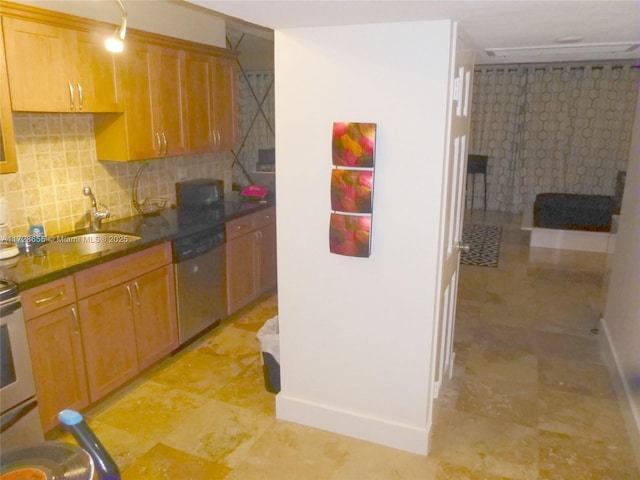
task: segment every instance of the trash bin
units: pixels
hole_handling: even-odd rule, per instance
[[[266,321],[264,325],[258,330],[257,335],[259,341],[262,354],[263,370],[266,390],[272,393],[279,393],[281,388],[280,383],[280,370],[279,339],[279,332],[278,315]]]

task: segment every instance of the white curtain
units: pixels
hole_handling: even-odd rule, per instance
[[[489,155],[487,179],[488,185],[487,209],[519,213],[531,207],[538,193],[551,192],[614,195],[617,170],[626,170],[640,73],[633,65],[617,66],[550,66],[485,67],[475,71],[471,121],[471,135],[469,153]],[[477,194],[482,194],[481,187],[475,189]]]

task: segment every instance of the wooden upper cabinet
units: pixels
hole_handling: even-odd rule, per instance
[[[133,42],[128,42],[122,58],[123,64],[123,89],[126,108],[124,116],[102,118],[98,116],[94,118],[98,158],[106,160],[132,160],[152,158],[160,155],[161,147],[160,139],[156,137],[152,114],[153,105],[152,88],[150,78],[152,66],[151,54],[147,45],[143,43]],[[110,128],[103,129],[103,125]]]
[[[228,150],[234,148],[236,140],[236,134],[237,130],[236,123],[236,78],[235,59],[215,57],[213,59],[213,85],[211,95],[212,108],[215,119],[214,121],[217,139],[216,150]]]
[[[157,132],[162,141],[162,156],[174,156],[189,153],[186,136],[184,95],[185,91],[184,50],[161,46],[151,46],[152,60],[152,94],[154,101],[154,118]]]
[[[190,150],[194,152],[230,150],[235,146],[236,136],[235,68],[235,60],[231,59],[193,52],[187,52],[186,59],[186,82],[187,120]]]
[[[53,25],[9,17],[2,17],[7,68],[9,81],[12,111],[66,112],[113,112],[122,111],[122,107],[117,76],[116,61],[112,53],[107,52],[103,45],[104,35],[65,28]]]
[[[6,71],[6,66],[5,57],[2,53],[4,49],[2,22],[0,22],[0,174],[9,173],[13,173],[18,172],[13,121],[9,91],[9,86]]]
[[[211,94],[210,61],[209,56],[192,52],[187,52],[185,60],[186,84],[186,108],[189,149],[193,152],[207,152],[213,150],[215,137],[214,126],[214,120],[211,109]]]
[[[124,116],[105,115],[94,117],[97,153],[100,160],[131,161],[189,154],[185,116],[186,106],[184,101],[185,83],[185,71],[184,52],[179,49],[129,39],[122,54],[123,72],[123,92],[125,107]]]
[[[235,55],[224,49],[147,32],[128,30],[123,52],[115,54],[107,51],[104,45],[105,38],[113,34],[113,25],[0,0],[1,14],[8,81],[0,77],[0,95],[5,87],[9,93],[0,96],[1,120],[5,146],[0,143],[0,151],[6,150],[12,135],[10,118],[6,118],[3,110],[35,112],[84,112],[94,114],[94,129],[98,160],[131,161],[227,150],[234,147],[236,140]],[[15,155],[10,151],[0,158],[0,173],[16,171]]]
[[[78,55],[77,68],[77,83],[81,85],[82,91],[82,111],[95,113],[102,112],[121,112],[124,108],[122,97],[119,61],[119,56],[106,50],[104,43],[104,35],[85,32],[77,32],[77,51]]]

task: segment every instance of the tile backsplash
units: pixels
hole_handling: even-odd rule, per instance
[[[0,194],[7,198],[9,209],[9,225],[11,235],[23,235],[28,232],[29,218],[44,224],[48,236],[88,226],[86,213],[91,207],[89,198],[83,195],[83,186],[90,186],[98,202],[108,206],[111,213],[111,220],[128,217],[137,214],[132,204],[132,188],[136,174],[145,162],[103,162],[97,161],[92,114],[46,114],[22,113],[13,115],[18,163],[18,173],[0,175]],[[146,198],[164,197],[168,199],[167,206],[175,204],[175,182],[192,178],[219,178],[225,181],[225,190],[230,190],[232,182],[231,167],[234,158],[230,152],[149,160],[149,165],[141,175],[137,193],[139,202]]]

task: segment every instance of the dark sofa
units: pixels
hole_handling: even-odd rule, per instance
[[[612,216],[616,207],[616,199],[612,196],[553,193],[543,193],[537,195],[534,205],[534,226],[541,228],[609,232],[611,229]]]

